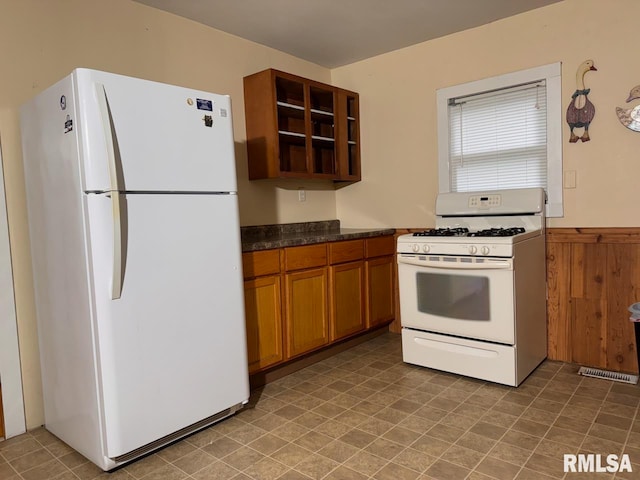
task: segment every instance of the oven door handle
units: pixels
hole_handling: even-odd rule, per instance
[[[405,264],[423,267],[446,269],[465,270],[487,270],[508,269],[512,268],[512,264],[510,260],[477,263],[449,262],[436,262],[424,261],[413,258],[401,257],[397,259],[399,264]]]

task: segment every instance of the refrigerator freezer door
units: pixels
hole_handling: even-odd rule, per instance
[[[81,139],[83,182],[83,191],[102,191],[113,190],[113,171],[117,172],[120,191],[155,191],[224,192],[237,190],[230,97],[196,90],[86,69],[76,69],[74,73],[79,118],[76,123]],[[109,148],[113,151],[115,166],[108,156]]]
[[[241,257],[236,195],[211,195],[139,194],[121,195],[122,253],[122,291],[119,299],[112,300],[113,264],[113,214],[111,198],[106,195],[86,195],[89,223],[95,310],[99,356],[98,365],[104,408],[106,455],[112,458],[127,453],[248,399],[249,393],[245,333]]]

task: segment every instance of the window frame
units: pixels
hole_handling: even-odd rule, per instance
[[[521,84],[543,80],[546,82],[547,122],[547,183],[546,192],[547,196],[546,213],[548,217],[563,217],[562,164],[562,143],[561,62],[554,63],[443,88],[437,90],[438,185],[440,194],[450,192],[450,176],[449,163],[450,159],[449,138],[449,122],[448,107],[449,99],[507,88]]]

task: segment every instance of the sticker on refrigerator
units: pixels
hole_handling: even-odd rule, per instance
[[[227,110],[223,108],[221,108],[220,111],[220,117],[226,118],[227,116]]]
[[[64,95],[63,94],[60,98],[60,108],[63,110],[67,109],[66,108],[66,96]]]
[[[64,132],[65,134],[71,132],[73,129],[73,121],[70,117],[70,115],[67,115],[66,118],[64,125]]]
[[[202,110],[209,111],[213,111],[213,102],[210,100],[202,99],[198,98],[196,99],[197,105],[197,109]]]
[[[212,127],[213,125],[213,119],[211,115],[205,115],[203,118],[204,123],[206,127]]]

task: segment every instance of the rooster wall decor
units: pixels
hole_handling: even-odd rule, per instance
[[[585,60],[578,68],[576,75],[576,84],[577,88],[567,109],[566,116],[566,120],[569,125],[571,133],[569,143],[575,143],[579,140],[586,142],[590,140],[589,133],[589,126],[595,115],[595,107],[588,98],[588,94],[590,93],[590,89],[585,88],[584,81],[585,74],[590,71],[597,71],[592,60]],[[582,136],[578,137],[574,132],[574,128],[585,128]]]
[[[625,126],[631,130],[638,132],[640,132],[640,104],[627,110],[616,106],[616,111],[619,121]],[[640,98],[640,84],[632,88],[626,101],[627,103]]]

